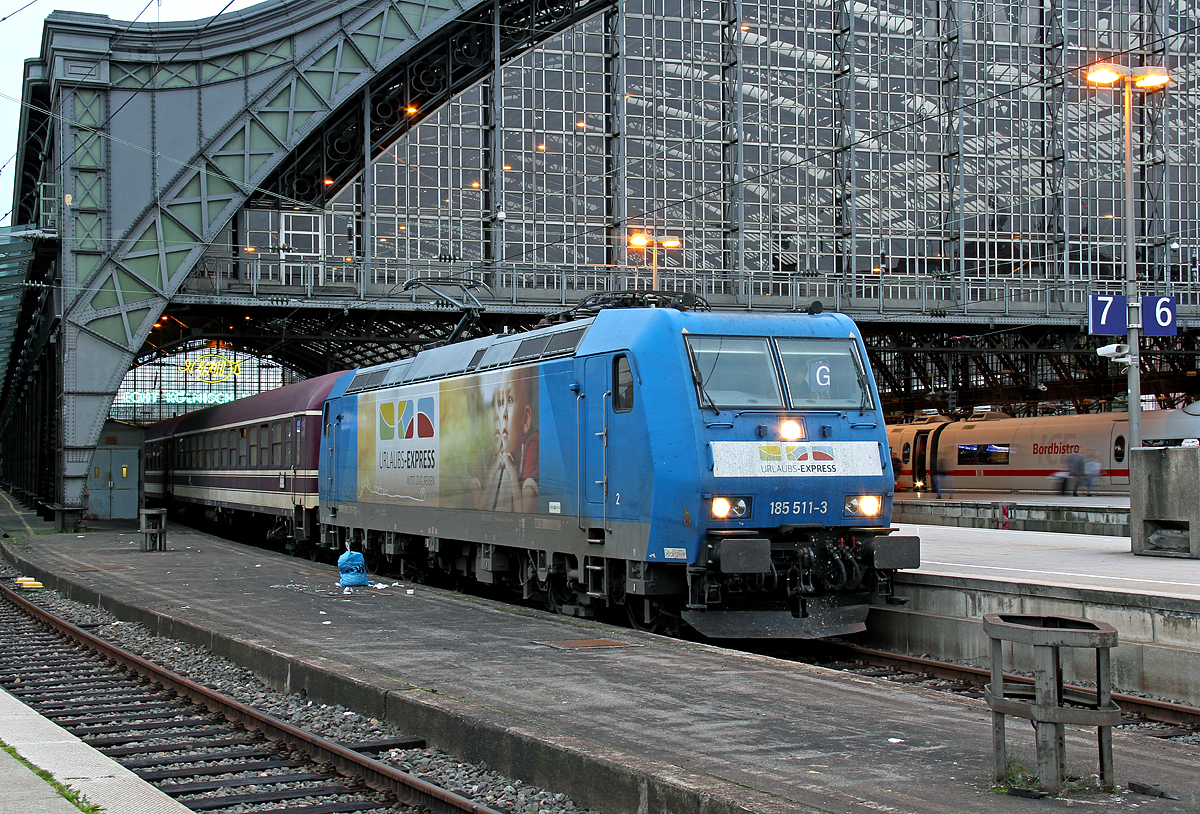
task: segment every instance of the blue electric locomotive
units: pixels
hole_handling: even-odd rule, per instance
[[[893,570],[919,566],[919,540],[890,534],[893,476],[883,415],[858,329],[845,315],[711,313],[670,308],[612,308],[573,321],[429,349],[410,359],[359,370],[335,382],[323,410],[319,471],[321,544],[335,550],[353,546],[415,578],[432,570],[509,588],[528,598],[542,598],[558,612],[587,617],[603,610],[623,610],[634,625],[673,633],[687,625],[708,637],[810,638],[863,631],[871,592],[890,596]]]

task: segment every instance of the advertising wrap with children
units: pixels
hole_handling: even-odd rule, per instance
[[[534,365],[361,394],[358,401],[358,499],[366,502],[510,512],[537,512],[539,488],[538,367]]]

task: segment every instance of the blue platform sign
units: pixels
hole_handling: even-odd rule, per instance
[[[1128,329],[1127,312],[1127,299],[1125,295],[1091,295],[1089,302],[1089,335],[1125,335]]]
[[[1142,298],[1141,308],[1142,312],[1142,334],[1148,336],[1172,336],[1177,335],[1176,309],[1176,298],[1171,296],[1148,296]]]

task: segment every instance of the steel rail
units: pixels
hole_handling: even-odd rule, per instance
[[[839,645],[843,649],[857,654],[862,658],[879,667],[889,667],[908,672],[923,672],[945,680],[960,680],[965,676],[982,680],[975,682],[984,685],[991,682],[990,670],[866,648],[853,645]],[[1182,704],[1113,692],[1111,696],[1125,711],[1141,715],[1151,721],[1183,726],[1200,727],[1200,708]],[[1064,691],[1078,697],[1095,697],[1095,689],[1064,684]],[[1033,685],[1034,678],[1004,673],[1005,682]]]
[[[344,776],[356,778],[373,790],[393,795],[407,805],[428,809],[436,814],[506,814],[475,803],[466,798],[434,785],[261,712],[105,641],[57,617],[20,596],[5,586],[0,585],[0,595],[16,606],[63,634],[108,659],[146,677],[212,711],[221,714],[228,720],[259,731],[269,740],[299,749],[313,760],[331,767]]]

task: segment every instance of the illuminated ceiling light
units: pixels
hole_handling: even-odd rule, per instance
[[[380,239],[379,237],[379,242],[384,243],[386,243],[388,238],[382,237]]]
[[[543,143],[541,143],[537,145],[537,150],[541,151],[545,151],[547,146]]]
[[[324,181],[324,185],[329,186],[333,185],[334,184],[334,180],[330,178],[325,178]]]
[[[582,128],[586,128],[587,126],[587,122],[585,121],[581,121],[577,122],[577,127]]]
[[[255,247],[251,246],[248,246],[244,248],[245,253],[246,252],[251,252],[251,253],[256,251]]]
[[[418,113],[418,109],[414,106],[408,106],[405,111],[410,115]]]
[[[643,234],[635,234],[629,237],[629,244],[638,247],[645,247],[651,242],[649,237]]]
[[[741,31],[745,32],[750,30],[750,26],[747,24],[743,23],[740,27]]]
[[[512,166],[508,164],[504,164],[506,165],[503,165],[503,170],[508,171],[512,169]]]
[[[665,248],[678,248],[681,244],[680,238],[675,237],[667,237],[659,240],[659,245]]]
[[[399,225],[398,228],[401,231],[405,231],[407,227],[405,226],[407,225]]]
[[[478,181],[473,181],[471,185],[474,188],[479,188],[480,186],[480,182]]]

